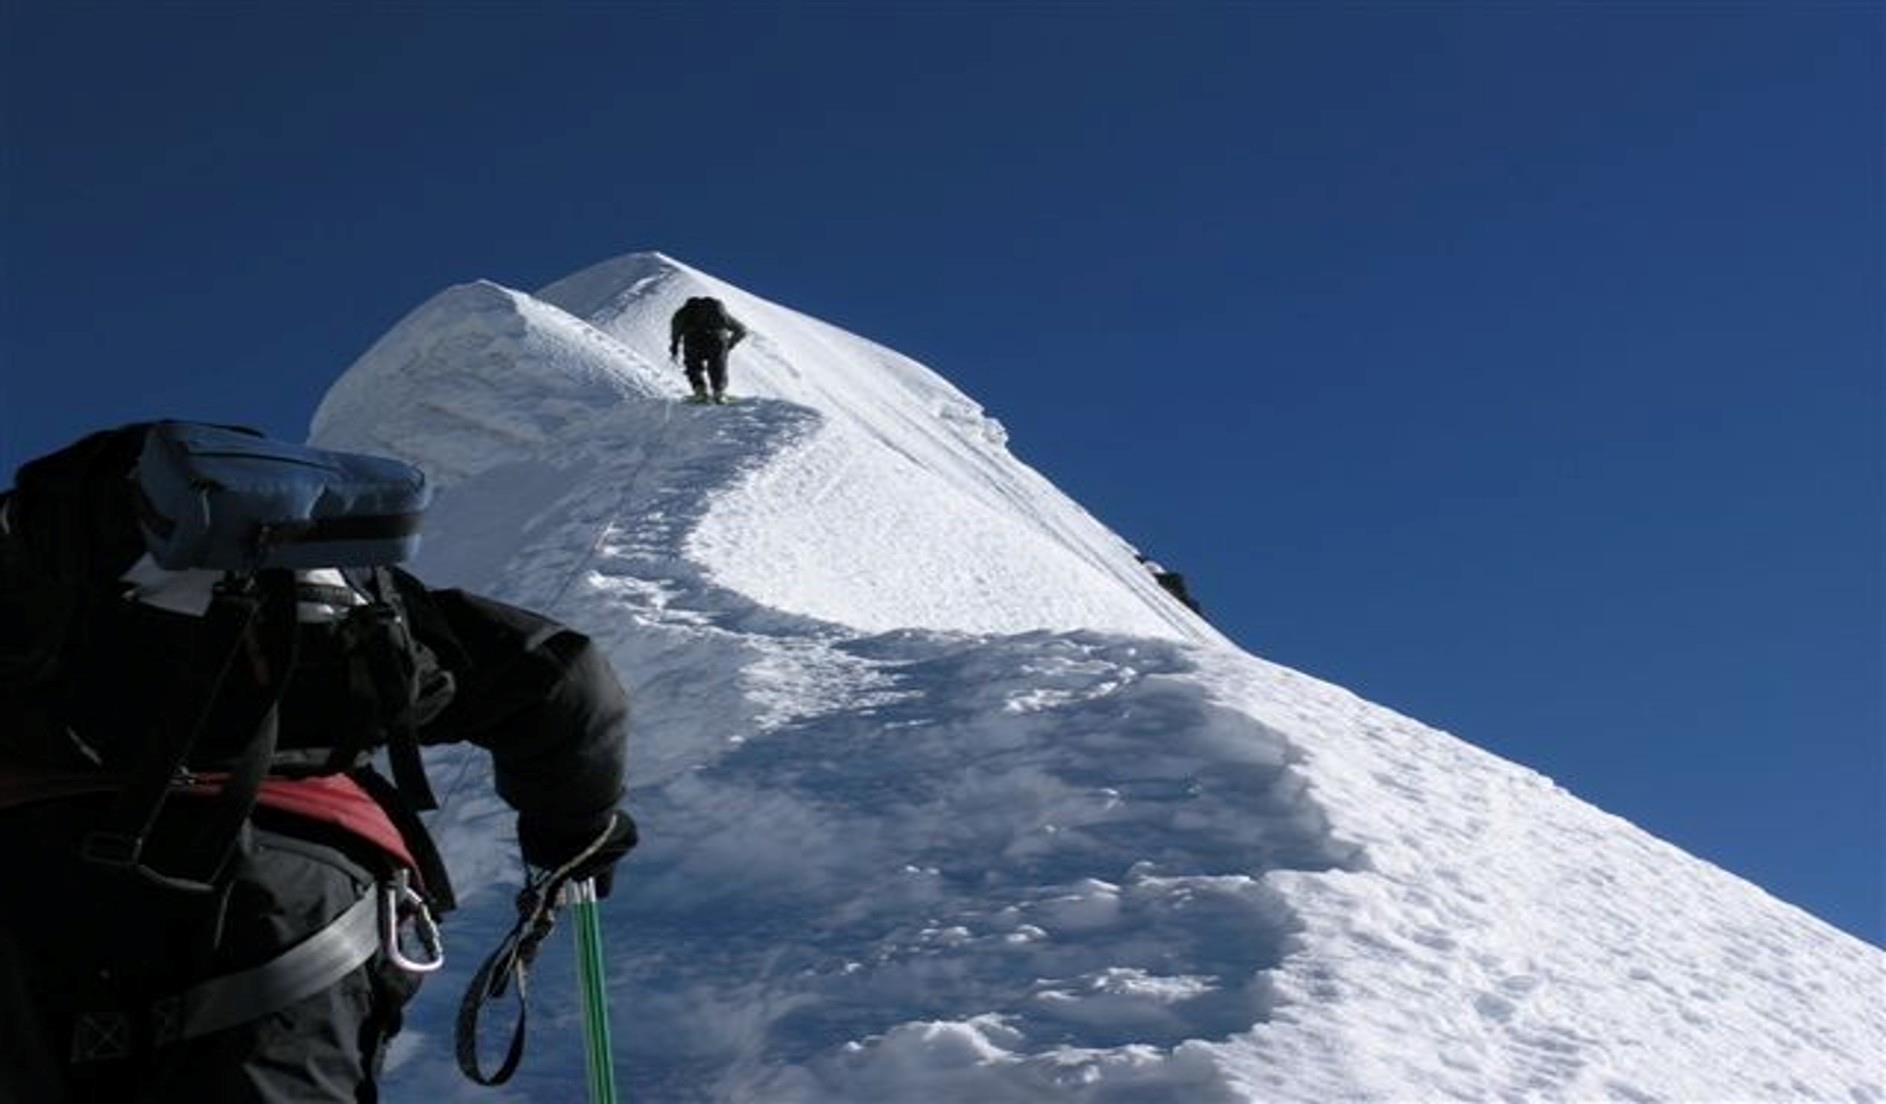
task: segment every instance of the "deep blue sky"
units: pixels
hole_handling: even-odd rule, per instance
[[[1550,774],[1578,794],[1875,942],[1886,940],[1882,903],[1882,23],[1876,5],[964,5],[430,5],[388,14],[362,6],[42,5],[0,6],[4,219],[0,224],[0,465],[11,466],[93,426],[162,413],[246,421],[298,436],[325,386],[395,319],[443,286],[482,276],[527,289],[614,254],[657,247],[724,278],[907,351],[950,377],[1010,426],[1016,450],[1152,556],[1186,572],[1217,622],[1255,652],[1332,679]]]

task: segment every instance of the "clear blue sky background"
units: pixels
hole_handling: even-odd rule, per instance
[[[1882,22],[1877,5],[1116,5],[415,5],[395,14],[337,5],[39,5],[4,3],[0,463],[11,466],[92,426],[162,413],[246,421],[298,436],[326,385],[399,316],[445,285],[483,276],[527,290],[610,255],[651,247],[918,356],[1009,424],[1017,451],[1152,556],[1186,572],[1217,622],[1255,652],[1327,677],[1552,775],[1580,795],[1877,943],[1886,939],[1882,908]]]

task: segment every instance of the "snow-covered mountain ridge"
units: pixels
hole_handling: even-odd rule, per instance
[[[317,442],[404,455],[439,484],[420,573],[552,612],[603,642],[635,696],[633,805],[648,835],[607,908],[622,1074],[637,1100],[1826,1100],[1886,1104],[1886,955],[1562,792],[1548,780],[1331,686],[1240,652],[1161,591],[1122,540],[1007,452],[1003,430],[948,382],[909,359],[651,253],[602,263],[530,295],[485,282],[448,289],[392,329],[335,385],[313,421]],[[509,923],[507,822],[474,754],[447,751],[434,766],[447,806],[435,821],[468,903],[451,925],[455,962],[423,995],[397,1051],[390,1095],[492,1099],[450,1071],[450,1008],[475,959]],[[755,333],[732,360],[739,406],[695,409],[666,353],[668,314],[691,294],[718,294]],[[569,985],[543,980],[519,1099],[575,1100],[582,1069]]]

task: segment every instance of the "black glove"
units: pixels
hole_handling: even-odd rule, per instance
[[[526,862],[532,866],[561,873],[563,880],[593,879],[599,899],[608,896],[613,884],[614,866],[638,841],[636,826],[626,811],[616,810],[607,826],[599,822],[576,828],[520,816],[517,824],[519,842]],[[560,869],[574,861],[568,872]]]

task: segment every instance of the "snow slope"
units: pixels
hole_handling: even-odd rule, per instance
[[[1886,1104],[1886,955],[1569,795],[1542,777],[1326,684],[1240,652],[1158,589],[1127,545],[1006,451],[1001,429],[949,383],[908,359],[652,253],[589,268],[532,296],[484,282],[448,289],[392,329],[334,386],[313,421],[319,443],[395,453],[423,465],[440,485],[421,573],[552,612],[603,642],[635,697],[633,806],[647,833],[606,909],[620,1072],[632,1099],[647,1101],[1817,1100]],[[471,969],[509,923],[510,828],[478,753],[445,748],[433,763],[446,806],[434,821],[467,903],[451,922],[452,964],[422,992],[393,1056],[389,1098],[579,1100],[581,1056],[566,947],[540,961],[529,1059],[508,1090],[477,1090],[451,1069],[451,1011]],[[734,356],[734,387],[754,400],[724,409],[683,406],[680,372],[666,363],[666,317],[688,294],[718,294],[756,333]]]

